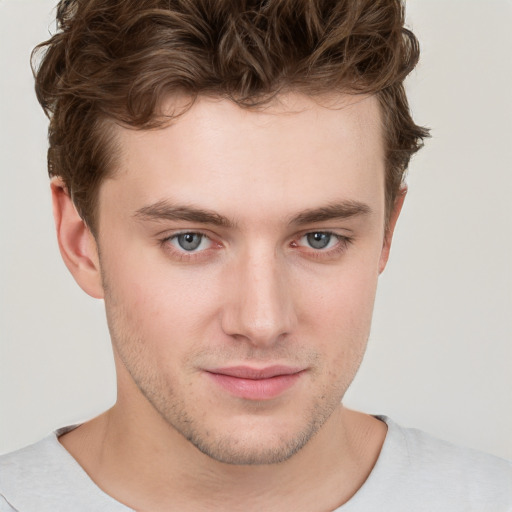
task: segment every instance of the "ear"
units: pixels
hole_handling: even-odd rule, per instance
[[[94,237],[85,222],[79,215],[72,201],[67,188],[61,178],[55,176],[51,182],[53,211],[59,247],[64,262],[78,284],[86,293],[95,298],[103,298],[103,291],[97,246]]]
[[[389,257],[392,239],[395,227],[403,205],[407,192],[407,186],[403,185],[400,189],[395,200],[389,219],[386,231],[384,235],[383,245],[379,263],[379,274],[382,273],[386,266]]]

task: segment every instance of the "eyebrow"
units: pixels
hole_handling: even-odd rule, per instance
[[[228,218],[213,211],[198,208],[189,206],[182,206],[174,205],[165,200],[140,208],[135,212],[134,217],[146,221],[159,221],[163,220],[178,221],[188,221],[203,224],[209,224],[221,227],[232,228],[236,226],[234,222]],[[357,201],[348,200],[337,203],[333,203],[322,207],[305,210],[292,218],[289,222],[290,225],[298,225],[309,224],[333,220],[346,219],[352,217],[371,214],[372,210],[368,205]]]
[[[141,208],[135,212],[134,216],[142,220],[156,221],[161,220],[169,220],[174,221],[178,220],[194,222],[204,224],[211,224],[216,226],[229,228],[234,227],[234,223],[226,217],[215,212],[198,208],[185,206],[174,206],[165,200],[163,200]]]
[[[295,225],[309,224],[328,221],[331,220],[342,220],[352,217],[372,214],[372,210],[367,204],[351,200],[347,200],[337,203],[332,203],[324,207],[309,209],[302,212],[297,215],[290,220],[290,224]]]

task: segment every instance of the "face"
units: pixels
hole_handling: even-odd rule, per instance
[[[384,158],[378,106],[375,98],[338,97],[334,105],[288,94],[263,111],[246,111],[225,100],[201,99],[184,115],[168,128],[145,132],[119,128],[120,161],[115,175],[100,186],[98,243],[107,315],[120,372],[124,373],[165,421],[211,458],[233,464],[264,464],[286,460],[303,447],[335,412],[361,361],[369,332],[378,275],[384,264]],[[127,387],[119,393],[133,393]]]

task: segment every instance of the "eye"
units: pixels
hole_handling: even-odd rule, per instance
[[[339,241],[339,237],[338,237],[332,233],[326,232],[312,232],[308,233],[301,237],[300,242],[301,245],[307,245],[312,248],[318,250],[322,250],[329,249],[335,246]]]
[[[299,250],[299,254],[311,259],[316,259],[322,262],[336,261],[343,256],[349,247],[353,243],[354,237],[348,236],[329,231],[311,231],[303,234],[295,240],[291,242],[290,246]]]
[[[210,248],[211,242],[208,237],[200,233],[190,232],[186,233],[182,233],[172,236],[169,240],[172,245],[176,248],[183,251],[190,252],[196,252]]]

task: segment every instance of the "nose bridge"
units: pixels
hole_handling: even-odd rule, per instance
[[[281,336],[290,332],[293,328],[295,317],[291,289],[285,263],[276,250],[262,243],[259,247],[253,247],[243,255],[237,263],[235,271],[231,276],[231,285],[234,289],[229,302],[224,313],[224,331],[230,335],[241,336],[250,340],[253,345],[270,345],[278,341]]]

